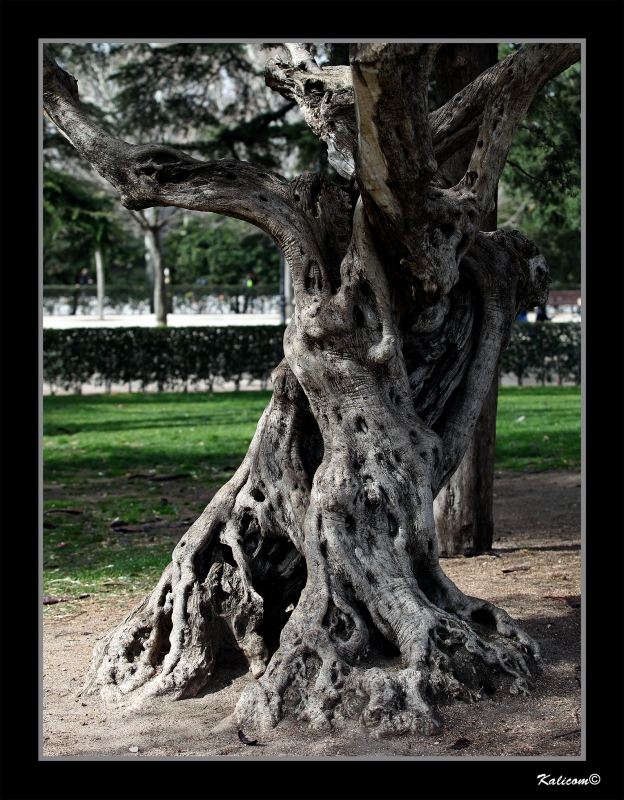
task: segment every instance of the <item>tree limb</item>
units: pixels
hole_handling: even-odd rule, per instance
[[[296,101],[306,122],[317,136],[328,146],[328,161],[342,177],[351,178],[355,171],[354,153],[356,133],[353,88],[350,68],[346,66],[326,67],[320,69],[304,45],[299,45],[308,56],[301,55],[294,45],[286,45],[291,56],[291,61],[274,58],[268,59],[265,66],[265,83],[287,99]]]
[[[290,61],[295,69],[310,73],[320,73],[321,69],[318,65],[312,54],[310,44],[302,43],[286,43],[284,45],[290,56]]]
[[[355,103],[351,71],[345,67],[318,67],[309,51],[309,45],[286,45],[291,57],[290,62],[270,58],[265,68],[267,84],[287,98],[296,100],[312,130],[327,144],[330,162],[344,178],[352,178],[355,170],[354,155],[356,143]],[[451,155],[474,138],[483,120],[483,113],[489,97],[506,78],[509,70],[520,66],[537,46],[551,48],[544,62],[539,61],[543,53],[538,56],[539,69],[536,83],[529,88],[533,96],[542,89],[546,82],[580,58],[580,45],[526,45],[483,73],[478,78],[438,109],[428,114],[434,155],[440,166]]]
[[[429,119],[426,103],[427,84],[437,46],[374,44],[354,47],[351,56],[358,124],[358,157],[356,173],[367,213],[382,236],[391,260],[396,259],[408,274],[422,307],[434,305],[458,282],[459,264],[471,247],[483,219],[493,207],[497,185],[515,133],[536,93],[552,78],[580,58],[580,44],[528,44],[517,53],[488,70]],[[481,119],[476,146],[464,178],[451,189],[435,188],[431,183],[437,169],[432,142],[452,139],[453,148],[460,146]]]
[[[134,146],[113,137],[98,127],[85,113],[79,101],[75,79],[60,69],[44,45],[44,108],[49,117],[96,170],[118,190],[123,206],[132,211],[155,207],[171,206],[216,213],[238,218],[257,226],[274,240],[303,284],[312,262],[325,272],[326,265],[306,213],[298,205],[299,197],[285,178],[263,167],[246,162],[229,160],[203,162],[170,147],[157,144]]]
[[[535,95],[554,77],[580,59],[580,44],[526,44],[515,54],[513,61],[504,60],[494,67],[496,80],[488,95],[478,136],[478,140],[465,176],[458,186],[469,190],[476,196],[481,217],[489,212],[494,204],[498,182],[503,170],[513,138]]]
[[[500,90],[501,86],[508,85],[510,76],[517,72],[523,75],[526,65],[535,61],[537,51],[537,68],[527,72],[525,91],[530,94],[529,106],[533,98],[548,81],[580,59],[580,45],[572,44],[556,44],[550,45],[528,44],[487,70],[438,109],[430,113],[430,125],[436,159],[440,165],[454,152],[473,138],[483,121],[483,114],[489,98]],[[550,48],[545,52],[541,52],[536,48]],[[514,91],[519,87],[515,84]]]

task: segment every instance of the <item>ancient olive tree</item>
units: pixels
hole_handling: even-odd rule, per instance
[[[544,258],[533,244],[518,232],[480,232],[480,221],[488,214],[512,138],[536,92],[552,77],[580,59],[579,44],[529,44],[486,71],[434,113],[428,113],[426,95],[436,44],[353,44],[349,66],[319,68],[307,45],[287,44],[284,58],[266,62],[265,81],[285,97],[295,99],[312,130],[326,143],[332,164],[350,183],[343,188],[315,173],[289,181],[262,166],[234,160],[201,161],[161,144],[133,146],[98,129],[81,108],[75,80],[44,53],[44,112],[119,193],[126,209],[172,206],[221,213],[251,222],[275,239],[292,269],[297,310],[284,336],[285,359],[273,372],[274,393],[241,466],[179,542],[158,584],[96,648],[84,691],[118,698],[119,694],[193,696],[209,681],[222,648],[236,647],[244,654],[256,679],[239,699],[236,713],[250,728],[275,726],[286,715],[322,729],[345,717],[358,719],[377,736],[437,729],[436,704],[448,698],[474,699],[502,684],[522,692],[539,658],[538,646],[500,607],[462,593],[439,567],[432,501],[460,463],[517,312],[545,301],[549,277]],[[443,163],[478,132],[467,173],[453,186],[444,174]]]

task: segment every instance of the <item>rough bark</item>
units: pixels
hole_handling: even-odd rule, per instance
[[[496,370],[469,445],[460,466],[434,500],[434,513],[440,556],[445,557],[461,554],[474,554],[492,549],[494,523],[493,516],[494,453],[498,386],[498,370]],[[497,64],[497,44],[448,44],[441,47],[436,57],[436,105],[440,108],[488,69]],[[477,130],[472,140],[452,154],[441,166],[453,186],[458,183],[467,170],[477,139]],[[483,220],[480,227],[483,231],[496,230],[496,205]]]
[[[492,381],[467,450],[457,470],[434,500],[434,516],[440,556],[471,555],[486,552],[492,549],[494,527],[493,510],[493,492],[496,419],[498,392],[498,369]]]
[[[134,147],[100,132],[81,110],[73,82],[47,56],[44,62],[44,101],[47,114],[120,193],[124,206],[135,209],[170,205],[227,214],[253,223],[273,237],[292,269],[296,308],[284,338],[285,360],[273,372],[274,392],[241,467],[179,542],[157,587],[97,646],[84,691],[107,694],[194,696],[209,681],[221,648],[235,647],[245,654],[256,680],[240,698],[236,715],[249,727],[273,726],[286,715],[325,729],[343,718],[357,718],[377,736],[437,728],[436,702],[451,698],[476,699],[507,680],[512,692],[527,691],[529,674],[540,657],[537,646],[501,608],[463,594],[440,570],[432,501],[462,459],[518,309],[544,301],[549,272],[536,247],[518,232],[479,233],[480,220],[490,211],[495,178],[483,173],[501,168],[514,131],[543,75],[579,58],[573,45],[528,45],[499,71],[471,88],[483,120],[468,176],[449,188],[436,168],[434,133],[441,149],[468,124],[461,100],[459,129],[449,109],[437,118],[447,133],[440,135],[426,109],[427,82],[436,45],[352,45],[350,73],[320,70],[305,45],[289,46],[291,61],[267,66],[267,77],[279,91],[291,92],[321,130],[341,102],[346,122],[332,144],[344,166],[352,159],[354,179],[346,190],[315,174],[289,182],[262,167],[237,161],[201,162],[161,145]],[[317,100],[326,78],[335,88]]]

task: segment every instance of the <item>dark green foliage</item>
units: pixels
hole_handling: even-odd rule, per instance
[[[581,380],[581,323],[525,322],[515,322],[509,345],[502,355],[500,363],[502,373],[511,372],[517,376],[520,386],[524,377],[533,376],[543,384],[555,380],[560,384],[565,380],[572,380],[579,384]]]
[[[236,285],[240,283],[247,273],[253,273],[255,284],[279,283],[280,273],[280,254],[278,248],[267,235],[248,224],[236,219],[207,214],[200,218],[193,218],[188,223],[170,230],[163,242],[164,251],[175,281],[179,284],[192,283],[199,279],[206,280],[209,286],[220,284]]]
[[[114,279],[118,282],[127,283],[130,277],[140,280],[144,272],[142,244],[129,234],[113,215],[114,200],[104,192],[96,190],[88,183],[58,171],[44,167],[43,180],[43,261],[44,283],[75,285],[82,268],[88,268],[94,278],[94,252],[99,248],[104,253],[107,279]]]
[[[510,226],[520,230],[532,240],[543,253],[549,265],[553,288],[580,287],[581,228],[580,223],[581,65],[576,64],[549,82],[535,98],[513,141],[501,180],[505,194],[512,200],[506,210],[504,203],[499,209],[499,226],[504,227],[511,216],[514,220]],[[499,54],[502,58],[518,46],[502,46]]]
[[[120,383],[140,380],[145,385],[156,382],[161,389],[168,387],[184,387],[204,380],[211,387],[216,379],[235,382],[238,387],[244,375],[265,381],[283,357],[283,326],[225,326],[221,327],[137,328],[114,329],[96,328],[58,330],[44,328],[44,358],[43,379],[51,384],[80,390],[80,386],[94,378],[103,384]],[[509,345],[501,356],[501,371],[515,373],[521,386],[523,377],[533,376],[542,382],[573,380],[577,383],[581,381],[580,323],[525,323],[519,322],[514,325]]]
[[[185,387],[205,380],[211,388],[216,378],[235,382],[237,388],[244,376],[266,382],[275,366],[284,358],[283,345],[284,326],[223,326],[225,327],[137,328],[44,329],[43,379],[51,384],[76,389],[93,378],[107,385],[140,380],[143,386],[156,382],[160,390],[169,387]]]
[[[160,47],[143,44],[126,45],[121,55],[125,62],[109,77],[119,87],[114,102],[121,133],[136,136],[139,130],[150,137],[205,159],[231,158],[250,161],[281,171],[286,156],[297,150],[296,166],[299,171],[323,170],[331,177],[337,177],[327,162],[326,148],[311,132],[297,110],[294,119],[286,117],[290,111],[297,108],[296,103],[279,98],[264,85],[262,59],[256,60],[245,45],[220,43],[178,43]]]
[[[168,132],[172,119],[180,130],[186,131],[199,125],[216,126],[223,111],[227,114],[234,112],[231,102],[220,108],[219,99],[211,87],[224,85],[223,73],[239,84],[240,98],[244,103],[251,100],[250,79],[258,73],[249,62],[241,44],[193,43],[176,43],[161,47],[138,43],[125,46],[123,64],[109,77],[121,87],[116,96],[116,106],[122,113],[121,131],[129,133],[147,126],[158,132]]]

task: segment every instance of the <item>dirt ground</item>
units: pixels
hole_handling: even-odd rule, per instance
[[[244,730],[245,734],[259,743],[251,747],[240,742],[233,712],[243,688],[253,679],[243,664],[223,664],[216,670],[213,680],[198,697],[178,702],[156,697],[138,711],[130,709],[130,700],[106,707],[98,698],[78,696],[95,643],[131,609],[137,598],[112,599],[95,595],[84,600],[79,615],[59,618],[46,614],[44,621],[43,662],[43,757],[194,757],[198,758],[353,757],[503,757],[518,756],[546,758],[581,755],[581,477],[579,472],[497,473],[494,492],[495,540],[492,554],[469,558],[444,559],[441,566],[465,593],[487,599],[507,610],[541,646],[544,664],[529,698],[496,691],[491,698],[474,704],[456,703],[440,707],[443,728],[436,736],[407,735],[393,740],[375,740],[355,724],[323,736],[286,721],[270,732]],[[459,749],[450,749],[460,738],[469,742]],[[510,567],[529,567],[509,572]]]

